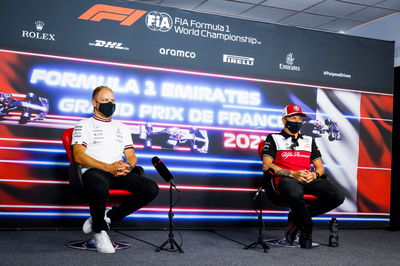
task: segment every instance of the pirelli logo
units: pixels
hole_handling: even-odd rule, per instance
[[[77,18],[79,19],[99,22],[103,20],[112,20],[121,22],[118,24],[125,26],[131,26],[144,15],[147,11],[140,10],[128,8],[114,6],[101,4],[96,4],[89,9]]]
[[[251,57],[238,56],[236,55],[223,54],[223,62],[228,63],[234,64],[238,64],[245,65],[254,66],[254,61],[255,59]]]

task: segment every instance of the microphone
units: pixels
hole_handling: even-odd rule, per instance
[[[160,175],[166,182],[170,182],[171,186],[172,185],[179,193],[180,191],[175,184],[173,180],[173,176],[168,169],[164,163],[156,156],[154,156],[151,161],[157,171]]]

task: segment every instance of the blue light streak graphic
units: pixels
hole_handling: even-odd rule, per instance
[[[201,214],[197,213],[187,214],[179,214],[175,214],[174,219],[179,220],[194,221],[198,220],[209,221],[248,221],[257,220],[257,214],[251,214],[247,215],[239,214]],[[46,217],[61,218],[87,218],[90,214],[87,212],[64,212],[42,211],[40,212],[0,212],[0,217],[18,217],[22,218],[37,217],[48,218]],[[138,212],[125,217],[129,220],[168,220],[168,213],[146,213]],[[390,218],[361,217],[335,216],[339,221],[362,222],[388,222]],[[287,221],[287,215],[264,215],[263,218],[267,221]],[[329,221],[332,216],[313,217],[313,221]]]
[[[198,168],[193,168],[173,167],[169,167],[170,171],[184,173],[218,174],[224,175],[228,174],[237,176],[256,175],[262,175],[263,171],[254,171],[236,170],[220,169]],[[69,162],[42,161],[20,160],[0,160],[0,163],[12,163],[30,165],[35,165],[56,166],[69,166]],[[140,165],[146,170],[151,171],[156,171],[153,166]]]
[[[261,164],[263,163],[259,160],[246,160],[230,159],[214,157],[206,157],[186,156],[166,155],[162,155],[163,159],[179,160],[188,161],[214,162],[231,163],[256,164]],[[1,147],[0,145],[0,149],[13,150],[27,151],[36,152],[62,153],[66,153],[64,149],[42,148],[30,148],[8,147]],[[150,158],[150,159],[155,156],[153,155],[142,153],[136,153],[137,157],[140,158]]]

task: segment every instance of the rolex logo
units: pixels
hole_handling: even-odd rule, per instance
[[[45,23],[43,21],[39,21],[39,20],[34,22],[36,30],[37,31],[34,31],[22,30],[22,37],[25,38],[35,39],[49,41],[56,41],[55,38],[55,34],[43,32],[42,31],[44,27]]]
[[[42,31],[43,27],[44,27],[45,23],[41,21],[36,21],[35,24],[37,31]]]

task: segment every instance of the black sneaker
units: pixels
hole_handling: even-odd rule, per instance
[[[296,239],[297,234],[298,230],[298,225],[297,227],[294,223],[293,214],[292,212],[289,212],[288,217],[288,228],[285,234],[285,238],[286,242],[290,245],[294,245],[294,242]]]
[[[300,248],[311,249],[312,245],[312,229],[313,225],[312,220],[310,220],[306,222],[302,226],[299,239]]]

